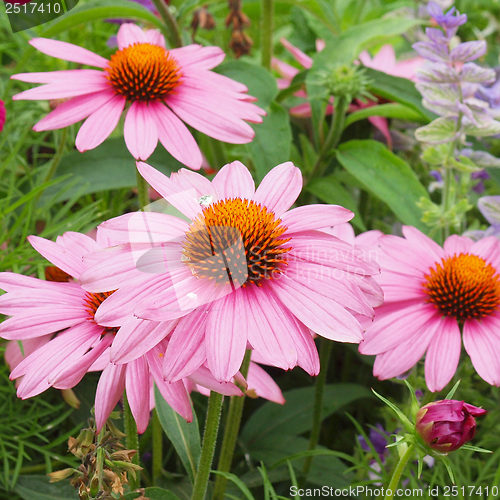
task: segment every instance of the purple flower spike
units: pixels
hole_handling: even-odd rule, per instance
[[[457,28],[467,22],[467,14],[461,14],[453,7],[448,10],[448,12],[444,13],[439,5],[432,1],[427,4],[427,10],[429,14],[446,32],[449,39],[456,33]]]

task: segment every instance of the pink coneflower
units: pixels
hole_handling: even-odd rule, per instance
[[[8,292],[0,297],[0,313],[13,316],[0,324],[0,336],[11,340],[6,351],[6,358],[12,370],[11,379],[19,379],[18,396],[24,399],[37,395],[50,387],[64,390],[76,386],[88,371],[102,371],[97,388],[95,403],[96,425],[100,429],[126,389],[130,406],[140,433],[147,428],[151,408],[155,405],[152,391],[154,382],[169,405],[188,421],[192,418],[189,390],[193,388],[205,393],[213,390],[225,395],[243,395],[234,383],[218,382],[206,367],[201,365],[186,379],[166,383],[161,370],[169,334],[176,322],[158,323],[124,316],[111,327],[99,323],[95,317],[97,309],[113,292],[91,294],[82,289],[79,280],[84,268],[84,256],[102,247],[103,240],[98,243],[86,235],[69,232],[57,238],[56,243],[32,235],[29,239],[33,246],[56,266],[46,267],[47,281],[12,273],[0,273],[0,287]],[[278,386],[260,367],[251,362],[248,380],[256,395],[279,402],[283,399]],[[120,354],[123,345],[128,346],[127,352],[133,359],[119,365],[111,362],[112,353]],[[246,386],[246,381],[239,376],[238,382]],[[18,341],[22,341],[24,354],[20,349]],[[135,327],[129,336],[131,321]]]
[[[444,249],[414,227],[403,227],[404,237],[386,236],[380,239],[381,250],[378,259],[381,266],[380,283],[384,292],[385,303],[376,309],[375,319],[359,349],[364,354],[376,354],[374,374],[382,380],[400,375],[411,369],[425,353],[425,375],[428,388],[432,391],[438,391],[445,387],[455,373],[460,358],[462,330],[464,346],[477,372],[484,380],[493,385],[500,385],[500,344],[499,340],[500,322],[500,242],[492,236],[475,243],[468,238],[454,235],[445,240]]]
[[[76,147],[82,152],[96,147],[108,137],[116,126],[126,106],[128,106],[124,124],[124,139],[131,154],[138,159],[147,159],[153,152],[159,140],[172,156],[190,168],[199,169],[202,162],[202,155],[196,142],[183,122],[211,137],[230,143],[248,143],[254,138],[254,131],[244,120],[257,123],[262,121],[263,110],[250,102],[255,99],[248,95],[246,86],[210,70],[222,62],[226,54],[219,48],[192,45],[170,50],[166,50],[164,37],[156,30],[143,31],[136,25],[128,23],[121,26],[117,34],[118,50],[108,60],[83,48],[64,42],[42,38],[31,39],[30,43],[43,53],[69,61],[100,68],[17,74],[11,78],[45,85],[16,94],[12,99],[68,99],[36,124],[33,130],[40,131],[62,128],[86,118],[76,137]]]
[[[168,380],[176,380],[187,375],[205,362],[218,381],[230,380],[239,369],[247,346],[257,351],[260,361],[286,369],[299,365],[312,374],[317,374],[320,365],[310,330],[331,340],[356,343],[361,340],[363,327],[353,314],[371,317],[373,300],[380,304],[381,295],[372,277],[378,270],[378,266],[357,257],[347,243],[317,230],[352,219],[353,213],[343,207],[332,205],[310,205],[288,210],[301,192],[302,180],[300,170],[288,162],[271,169],[256,190],[251,174],[241,162],[234,162],[220,169],[212,182],[199,174],[183,169],[168,178],[147,164],[138,163],[139,171],[155,190],[187,217],[188,221],[169,215],[157,213],[128,214],[103,223],[97,232],[111,243],[120,244],[110,252],[100,252],[93,258],[96,263],[81,276],[86,289],[104,291],[119,288],[98,311],[98,320],[110,325],[132,306],[135,317],[158,321],[180,319],[172,334],[165,354],[164,373]],[[142,253],[139,245],[154,242],[151,249]],[[370,283],[370,295],[361,290]],[[128,236],[133,243],[125,244],[123,239]],[[137,277],[138,268],[143,276]]]

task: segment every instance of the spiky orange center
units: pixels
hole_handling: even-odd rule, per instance
[[[94,293],[86,292],[84,300],[84,304],[89,314],[89,319],[95,322],[95,315],[98,308],[106,298],[108,298],[115,291],[110,291],[108,292]],[[116,334],[119,328],[117,327],[106,327],[103,334],[108,333]]]
[[[124,96],[129,101],[151,101],[163,99],[169,94],[180,84],[181,72],[178,63],[165,48],[149,43],[135,43],[112,54],[106,71],[108,80],[116,93]]]
[[[239,286],[251,284],[262,286],[262,280],[271,279],[282,273],[287,263],[286,255],[292,248],[284,246],[291,239],[282,237],[287,229],[275,215],[264,206],[246,199],[235,198],[222,200],[205,207],[202,212],[193,222],[186,236],[183,252],[183,258],[196,277],[212,279],[218,283],[229,283]]]
[[[479,256],[463,253],[442,259],[441,263],[436,263],[425,276],[424,288],[429,298],[429,302],[435,305],[443,315],[455,317],[458,321],[462,322],[468,319],[480,319],[493,313],[500,304],[500,276],[496,269]]]

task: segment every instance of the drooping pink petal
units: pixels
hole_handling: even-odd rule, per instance
[[[62,128],[84,119],[107,103],[114,95],[111,90],[106,90],[94,93],[73,98],[67,101],[61,103],[52,111],[34,125],[33,130],[38,132],[48,130],[52,130]]]
[[[161,102],[150,102],[147,112],[151,114],[155,122],[159,140],[171,155],[180,162],[189,167],[195,170],[201,169],[202,159],[201,152],[191,133],[178,117]]]
[[[284,404],[285,400],[279,387],[269,374],[256,363],[250,363],[247,379],[248,383],[248,392],[253,392],[258,396],[269,400],[279,404]]]
[[[199,386],[204,387],[212,391],[228,396],[242,396],[243,394],[241,390],[236,385],[231,382],[220,382],[216,380],[208,368],[203,365],[189,376],[190,380]]]
[[[84,152],[88,150],[93,149],[102,143],[114,130],[119,120],[125,106],[126,100],[123,96],[116,95],[102,106],[101,108],[93,113],[88,117],[80,128],[76,137],[75,145],[80,152]]]
[[[5,351],[5,359],[11,371],[26,357],[44,345],[51,340],[52,336],[51,334],[31,339],[26,339],[22,341],[11,341],[6,344]],[[22,351],[20,350],[22,345]]]
[[[240,161],[235,161],[222,167],[217,173],[212,182],[212,184],[216,189],[220,199],[241,198],[251,200],[255,192],[255,184],[249,171]]]
[[[479,375],[487,382],[492,385],[500,386],[500,336],[499,332],[500,322],[497,318],[491,317],[480,320],[466,320],[463,329],[463,338],[464,346],[471,359],[473,365]]]
[[[255,192],[254,201],[262,204],[275,213],[276,217],[281,217],[282,214],[291,207],[296,200],[302,188],[302,176],[300,170],[294,166],[292,162],[285,162],[272,169],[263,179]]]
[[[283,46],[289,51],[299,64],[301,64],[304,68],[308,69],[312,67],[313,60],[303,52],[284,38],[281,38],[280,41]]]
[[[410,244],[412,246],[419,249],[419,251],[427,255],[435,261],[439,261],[444,255],[443,249],[436,243],[416,228],[411,226],[404,226],[402,230],[404,235],[406,239]]]
[[[137,359],[127,364],[125,380],[125,385],[127,397],[131,411],[137,426],[138,433],[142,434],[146,429],[148,425],[150,416],[149,403],[149,395],[151,382],[149,368],[148,364],[144,356]]]
[[[438,328],[429,345],[426,356],[425,363],[425,377],[427,386],[431,392],[439,391],[445,387],[451,379],[456,371],[460,356],[461,346],[461,339],[460,332],[457,321],[454,317],[441,317],[438,324]]]
[[[187,67],[192,66],[198,69],[204,69],[209,70],[220,64],[225,59],[225,52],[220,48],[215,46],[203,47],[197,44],[192,44],[187,46],[170,50],[170,54],[180,63],[181,67]]]
[[[96,427],[99,432],[104,425],[111,412],[115,407],[122,396],[125,385],[125,381],[127,365],[117,365],[110,363],[101,374],[97,387],[95,399],[95,409]]]
[[[218,381],[228,382],[240,369],[244,357],[248,339],[247,326],[241,319],[242,315],[246,312],[245,295],[242,289],[238,289],[222,298],[211,304],[208,316],[205,339],[207,363],[210,370]]]
[[[154,118],[151,114],[151,107],[146,104],[139,101],[134,101],[127,112],[124,124],[124,139],[128,149],[132,155],[137,160],[146,160],[155,150],[158,140],[158,132],[156,122]]]
[[[172,333],[165,353],[163,367],[163,376],[166,380],[175,381],[188,376],[204,364],[206,360],[205,341],[205,336],[207,320],[207,315],[205,309],[197,309],[191,314],[180,319],[176,329]]]
[[[295,208],[284,213],[281,218],[283,222],[287,227],[287,233],[291,233],[309,230],[320,229],[331,226],[335,226],[339,224],[346,223],[354,217],[354,213],[344,207],[336,205],[328,205],[317,204],[313,205],[308,205]]]
[[[151,321],[143,320],[133,317],[129,317],[124,324],[122,324],[116,335],[111,348],[111,362],[118,363],[128,363],[138,358],[154,347],[171,333],[176,324],[176,321],[159,323]]]
[[[82,69],[72,69],[70,70],[66,70],[42,72],[20,73],[11,76],[11,79],[29,83],[66,83],[69,87],[73,82],[82,83],[88,83],[103,82],[105,79],[104,73],[100,70]]]
[[[82,64],[105,68],[109,62],[106,59],[88,50],[70,43],[44,38],[34,38],[28,42],[39,51],[50,56],[65,60]]]
[[[303,324],[295,318],[292,318],[297,326],[297,328],[291,330],[290,340],[295,344],[295,346],[297,353],[297,364],[311,376],[317,376],[320,370],[320,362],[318,352],[311,331]]]

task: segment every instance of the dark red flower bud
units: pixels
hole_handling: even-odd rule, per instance
[[[485,415],[487,411],[481,408],[476,407],[463,401],[451,400],[439,400],[423,406],[418,412],[416,416],[416,430],[426,443],[432,448],[440,452],[445,453],[458,449],[474,437],[476,428],[476,422],[474,417]]]

